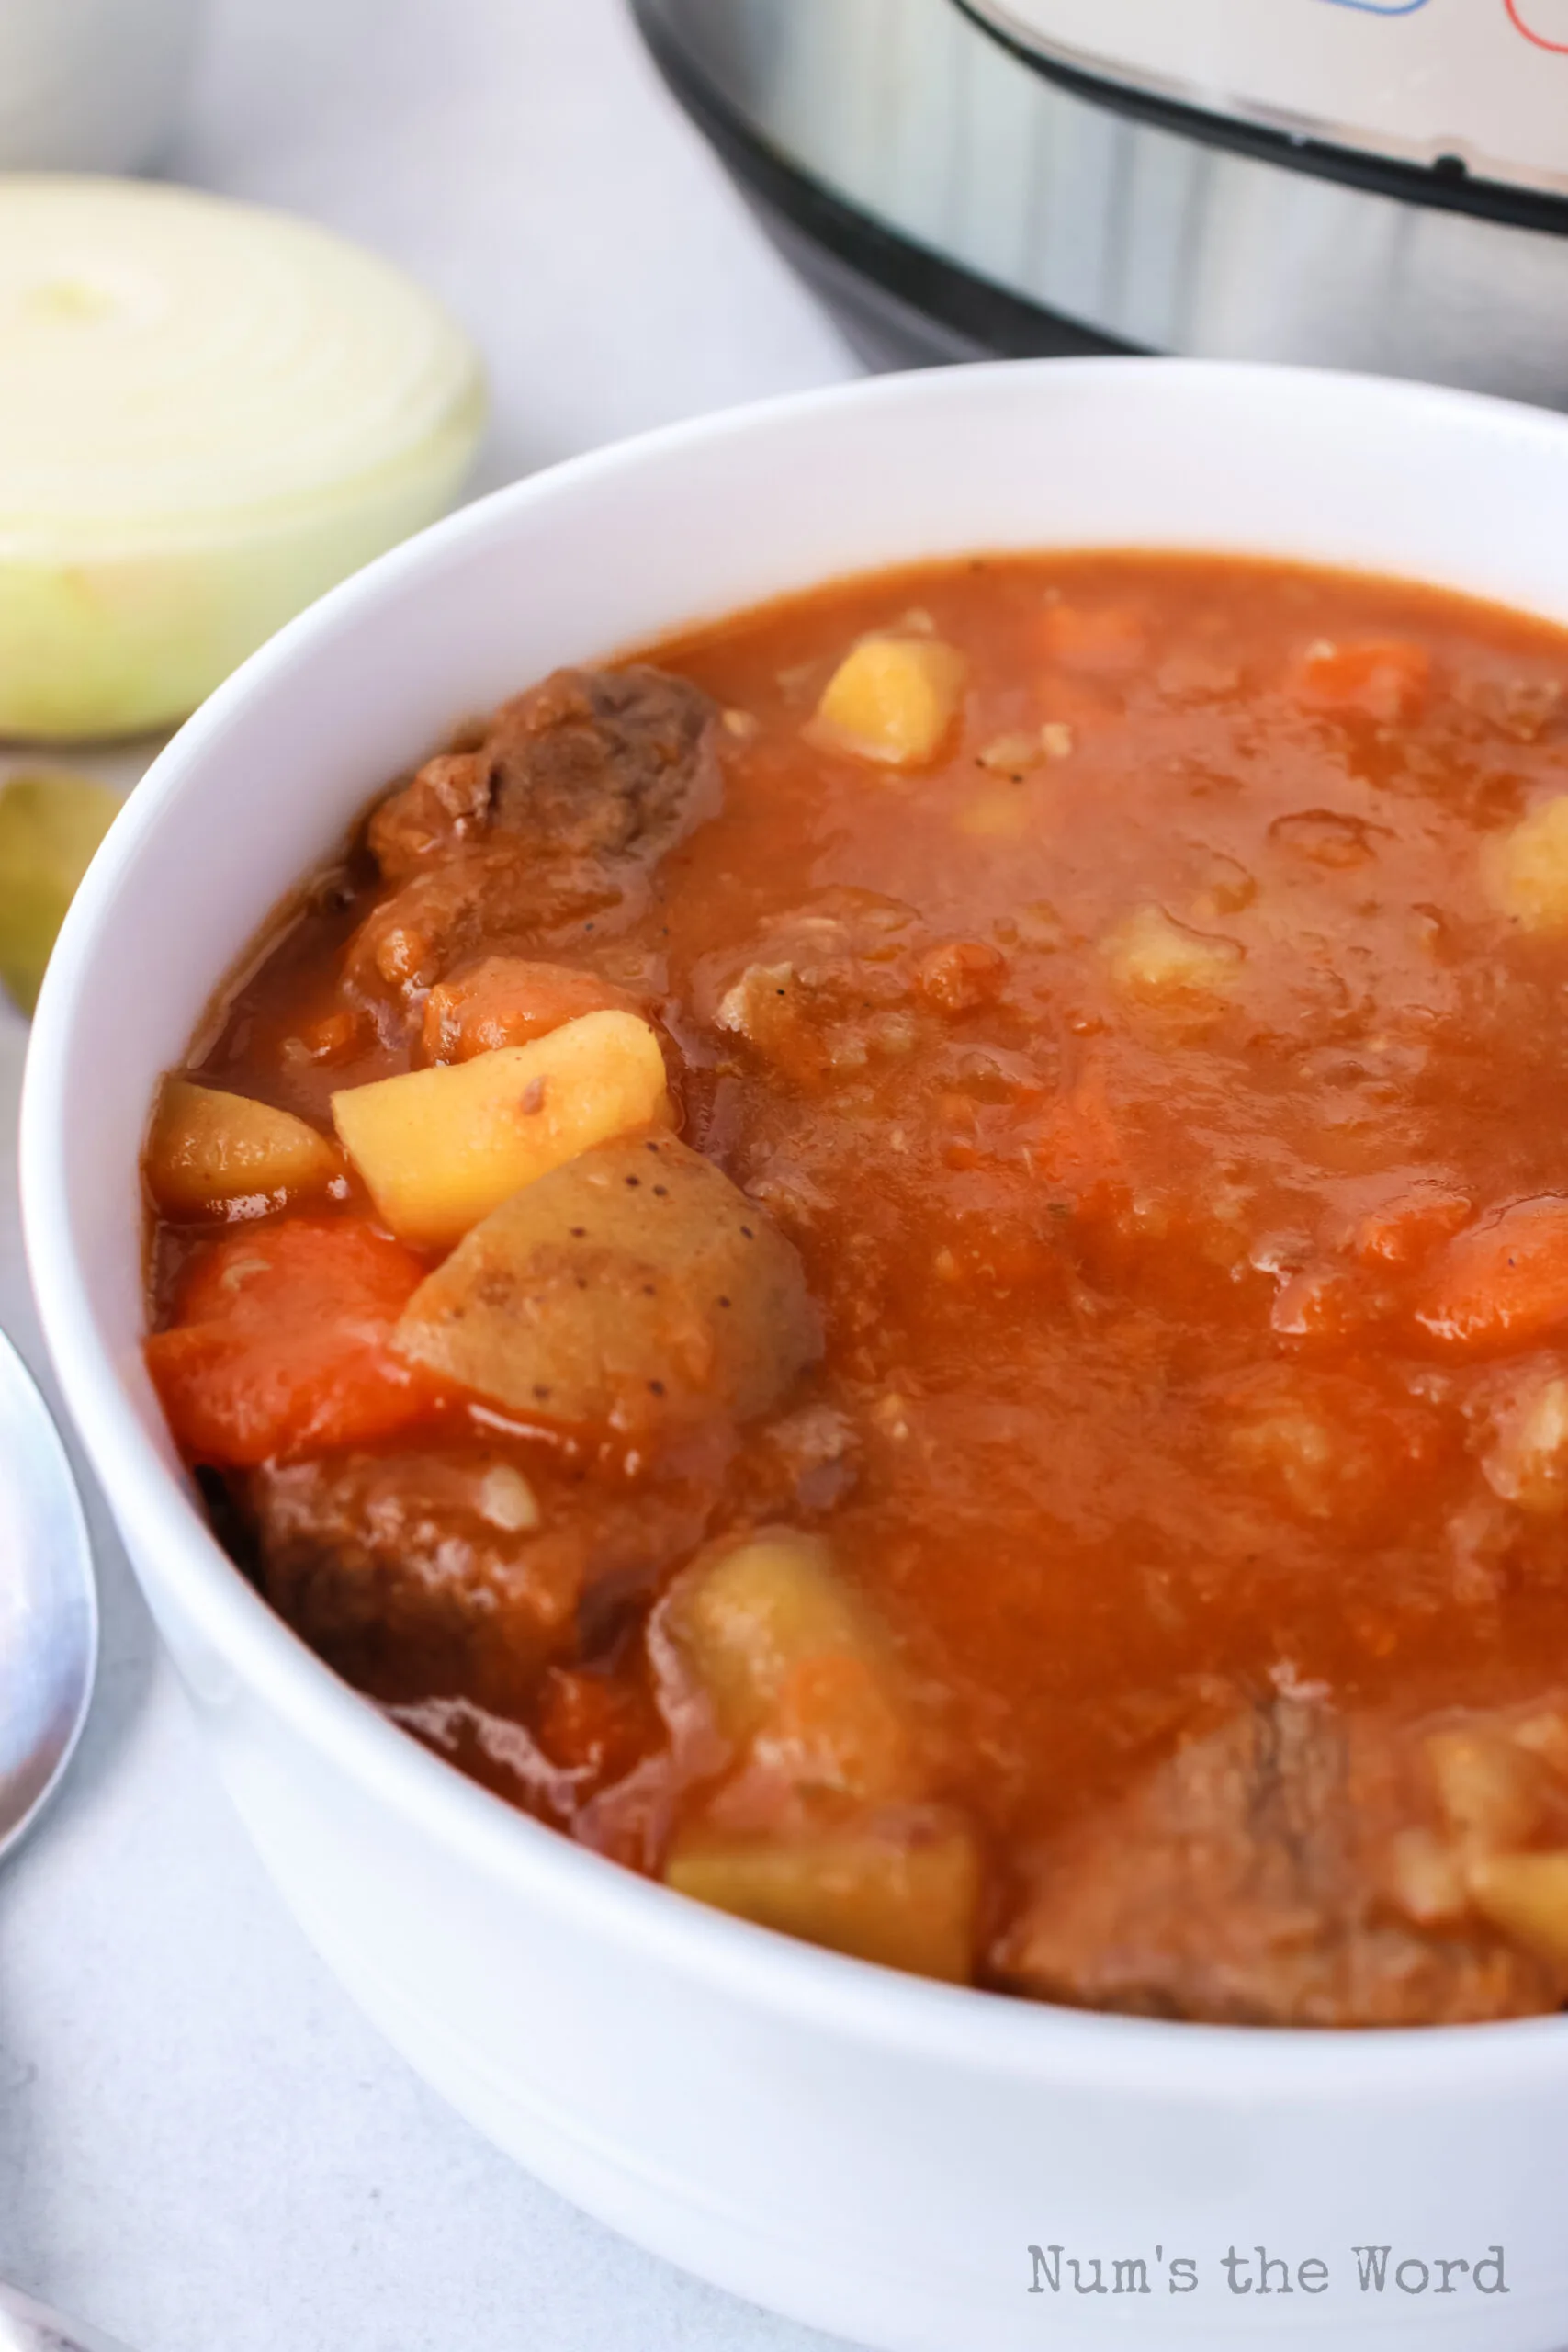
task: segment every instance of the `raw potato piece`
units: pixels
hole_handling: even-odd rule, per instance
[[[681,1893],[750,1921],[857,1958],[943,1981],[965,1984],[972,1974],[980,1872],[974,1839],[965,1827],[933,1811],[909,1811],[834,1831],[775,1839],[694,1831],[679,1842],[666,1864],[665,1883]]]
[[[583,1014],[529,1045],[495,1050],[457,1064],[415,1071],[335,1093],[332,1106],[339,1136],[390,1230],[417,1246],[450,1246],[521,1189],[607,1138],[671,1118],[664,1061],[657,1037],[646,1021],[620,1011]]]
[[[1483,875],[1490,898],[1501,912],[1526,932],[1555,937],[1568,933],[1568,795],[1560,795],[1532,810],[1503,838],[1487,843],[1483,854]]]
[[[893,766],[917,766],[932,760],[952,725],[961,701],[967,667],[964,655],[953,647],[934,639],[873,636],[861,641],[837,668],[819,701],[816,722],[823,731],[860,756]]]
[[[339,1154],[329,1140],[301,1119],[262,1102],[171,1078],[163,1087],[147,1151],[147,1180],[160,1211],[170,1216],[197,1218],[220,1216],[236,1200],[318,1193],[344,1172]]]
[[[645,1429],[713,1411],[746,1417],[766,1408],[820,1343],[795,1250],[717,1168],[666,1133],[646,1133],[597,1145],[517,1193],[478,1227],[412,1297],[395,1340],[403,1356],[502,1406],[570,1423]],[[429,1077],[462,1077],[485,1069],[483,1060]],[[567,1031],[524,1053],[547,1053]]]

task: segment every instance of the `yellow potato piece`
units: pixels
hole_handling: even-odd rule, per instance
[[[902,1690],[884,1633],[840,1579],[825,1543],[794,1530],[764,1530],[740,1545],[699,1557],[671,1589],[660,1628],[706,1698],[720,1734],[765,1766],[771,1778],[803,1791],[830,1791],[866,1801],[905,1800],[921,1794],[923,1779],[913,1749]]]
[[[1426,1828],[1417,1826],[1401,1831],[1392,1841],[1388,1860],[1389,1892],[1399,1908],[1417,1925],[1428,1928],[1462,1920],[1470,1905],[1469,1889],[1462,1860],[1452,1844]]]
[[[724,1736],[742,1742],[755,1736],[778,1701],[792,1669],[811,1659],[838,1655],[867,1656],[876,1645],[872,1632],[835,1572],[828,1545],[821,1539],[788,1529],[765,1530],[736,1548],[698,1559],[671,1589],[663,1622],[709,1699]]]
[[[863,639],[840,664],[822,695],[816,718],[819,728],[847,749],[869,760],[894,766],[916,766],[932,760],[951,728],[962,699],[967,664],[960,650],[937,639],[879,636]]]
[[[1498,910],[1526,932],[1548,935],[1568,934],[1568,795],[1560,795],[1532,810],[1510,832],[1485,845],[1483,854],[1483,877],[1489,896]]]
[[[1495,1733],[1467,1727],[1431,1734],[1423,1744],[1442,1811],[1452,1832],[1476,1849],[1497,1849],[1525,1844],[1540,1825],[1550,1785],[1543,1764],[1524,1748]]]
[[[1555,1851],[1489,1856],[1472,1865],[1468,1878],[1474,1905],[1490,1923],[1518,1944],[1550,1962],[1568,1968],[1568,1852]]]
[[[147,1180],[160,1211],[175,1218],[219,1216],[239,1200],[319,1193],[343,1173],[341,1158],[330,1141],[303,1120],[261,1102],[175,1078],[164,1082],[145,1157]]]
[[[1104,936],[1100,944],[1117,993],[1135,1001],[1195,1005],[1221,1001],[1234,985],[1245,953],[1237,943],[1190,930],[1155,906],[1135,910]]]
[[[758,1924],[854,1957],[942,1981],[968,1983],[973,1970],[980,1872],[975,1841],[964,1826],[935,1813],[909,1811],[829,1832],[777,1838],[692,1831],[677,1842],[664,1871],[667,1884],[691,1897]]]
[[[671,1121],[664,1062],[657,1037],[649,1023],[626,1012],[604,1011],[583,1015],[529,1045],[498,1049],[458,1064],[419,1070],[335,1093],[332,1108],[339,1136],[389,1227],[400,1238],[420,1246],[453,1245],[511,1195],[596,1144],[635,1128]]]

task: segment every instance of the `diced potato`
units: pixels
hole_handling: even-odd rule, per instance
[[[766,1408],[820,1344],[797,1253],[771,1223],[714,1165],[666,1133],[646,1131],[594,1146],[517,1191],[475,1228],[412,1296],[395,1334],[400,1354],[512,1410],[571,1423],[643,1430],[708,1411],[747,1416]],[[483,1059],[424,1076],[464,1080],[488,1069]],[[547,1054],[568,1030],[536,1046],[491,1062]]]
[[[710,1698],[720,1730],[733,1740],[748,1740],[756,1734],[779,1699],[789,1671],[804,1660],[837,1653],[860,1655],[870,1646],[869,1631],[833,1567],[829,1548],[823,1540],[791,1529],[770,1529],[740,1544],[700,1558],[673,1587],[665,1612],[665,1625]]]
[[[1073,729],[1064,721],[1050,721],[1032,730],[1009,732],[991,741],[976,754],[979,764],[997,773],[1008,775],[1017,780],[1049,762],[1069,757],[1074,746]]]
[[[1135,909],[1100,942],[1116,990],[1130,1001],[1188,1009],[1217,1008],[1235,986],[1245,951],[1232,940],[1196,932],[1178,922],[1156,905]]]
[[[388,1226],[400,1238],[423,1247],[452,1245],[512,1195],[603,1140],[671,1118],[663,1056],[652,1027],[633,1013],[608,1010],[584,1014],[526,1046],[499,1049],[455,1065],[414,1071],[335,1093],[332,1105],[338,1135]]]
[[[0,789],[0,980],[23,1012],[32,1011],[54,940],[77,886],[121,804],[121,796],[94,778],[69,773],[40,772],[12,776]]]
[[[1484,845],[1482,876],[1492,901],[1507,919],[1528,933],[1554,936],[1568,934],[1568,796],[1557,796],[1529,813],[1509,833]]]
[[[147,1180],[159,1208],[166,1216],[196,1218],[220,1216],[236,1201],[286,1194],[296,1197],[321,1192],[344,1172],[342,1159],[331,1142],[299,1117],[254,1100],[171,1077],[161,1091],[146,1155]]]
[[[988,942],[959,938],[927,952],[918,967],[917,983],[926,1002],[951,1017],[960,1017],[995,1001],[1006,989],[1010,969],[1005,956]]]
[[[899,767],[921,765],[935,757],[953,724],[962,699],[967,664],[959,650],[936,639],[878,636],[863,639],[840,663],[824,691],[816,714],[818,726],[849,751],[882,763]]]
[[[1393,1839],[1389,1856],[1389,1894],[1396,1905],[1416,1924],[1426,1928],[1462,1919],[1471,1904],[1463,1860],[1452,1845],[1424,1827],[1411,1827]]]
[[[1239,1383],[1228,1400],[1231,1418],[1224,1436],[1237,1466],[1263,1495],[1309,1521],[1333,1522],[1343,1530],[1368,1529],[1382,1517],[1398,1487],[1401,1454],[1409,1434],[1396,1415],[1385,1418],[1385,1404],[1374,1389],[1315,1374],[1303,1364],[1280,1364]]]
[[[885,1657],[842,1651],[804,1658],[789,1668],[769,1719],[751,1744],[751,1758],[770,1782],[807,1795],[827,1792],[868,1802],[905,1798],[919,1793],[923,1781],[904,1711],[892,1686],[891,1668]]]
[[[1555,1707],[1545,1707],[1512,1726],[1511,1736],[1517,1744],[1542,1760],[1551,1771],[1563,1780],[1568,1781],[1568,1713]]]
[[[1424,1745],[1441,1807],[1451,1831],[1476,1849],[1503,1850],[1525,1844],[1539,1827],[1548,1794],[1541,1763],[1524,1748],[1494,1732],[1466,1726],[1430,1735]]]
[[[1495,1441],[1482,1459],[1482,1468],[1490,1487],[1502,1498],[1540,1517],[1559,1515],[1568,1509],[1568,1378],[1555,1376],[1535,1382],[1497,1415]]]
[[[1339,1497],[1339,1466],[1343,1449],[1341,1433],[1306,1401],[1283,1394],[1246,1411],[1229,1432],[1231,1446],[1244,1466],[1259,1472],[1268,1485],[1276,1486],[1298,1510],[1311,1519],[1335,1518]]]
[[[773,1779],[799,1790],[831,1790],[869,1801],[917,1795],[917,1769],[892,1660],[882,1631],[841,1582],[826,1543],[794,1529],[763,1530],[744,1542],[701,1556],[674,1584],[660,1613],[660,1632],[707,1700],[721,1736],[750,1752]]]
[[[1568,1851],[1488,1855],[1472,1866],[1469,1882],[1474,1906],[1491,1924],[1518,1944],[1552,1964],[1568,1968]]]
[[[694,1831],[679,1841],[666,1864],[665,1883],[681,1892],[739,1917],[857,1958],[948,1982],[967,1983],[973,1972],[980,1874],[976,1843],[965,1826],[934,1812],[896,1815],[835,1832],[776,1839]]]

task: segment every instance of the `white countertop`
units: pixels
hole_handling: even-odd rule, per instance
[[[492,2151],[423,2087],[351,2007],[282,1909],[226,1804],[104,1516],[95,1509],[105,1635],[97,1706],[66,1791],[36,1839],[0,1877],[0,2276],[155,2352],[804,2352],[819,2339],[695,2284],[586,2220]],[[843,345],[775,257],[642,58],[617,0],[220,0],[175,175],[313,215],[405,264],[448,301],[486,351],[497,408],[479,488],[646,424],[855,372]],[[10,1179],[0,1193],[0,1319],[39,1367]],[[0,1115],[12,1124],[26,1028],[0,1013]]]

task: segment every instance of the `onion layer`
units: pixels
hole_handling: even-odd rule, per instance
[[[0,733],[39,738],[105,736],[148,729],[181,718],[279,625],[336,581],[441,513],[459,487],[483,424],[483,380],[473,347],[432,300],[389,265],[303,221],[172,187],[39,175],[0,177]]]

